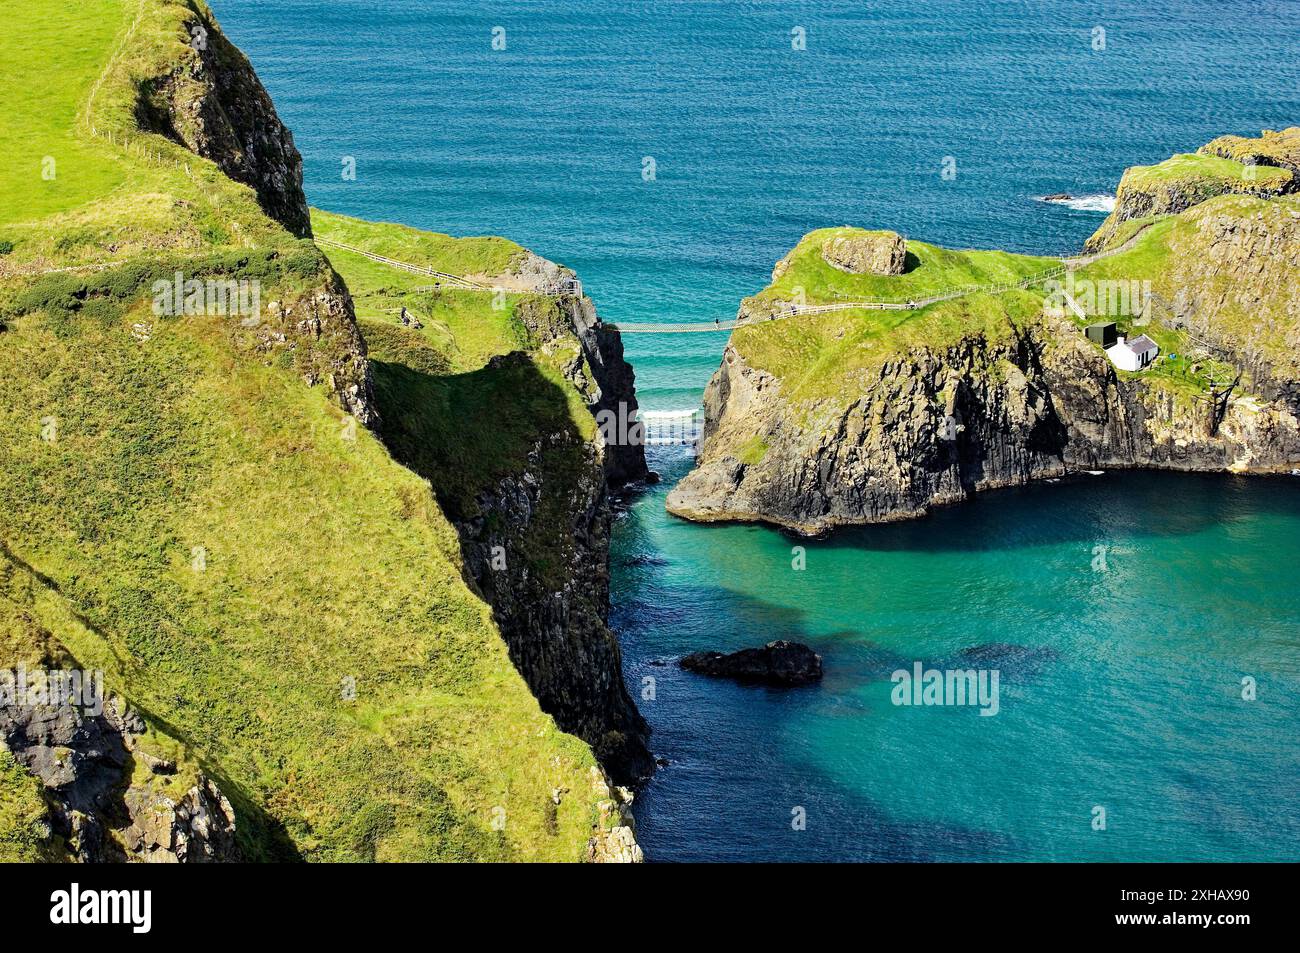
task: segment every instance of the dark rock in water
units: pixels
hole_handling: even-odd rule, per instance
[[[694,653],[683,658],[679,664],[684,669],[706,675],[732,678],[742,681],[752,681],[775,685],[801,685],[820,680],[822,676],[821,657],[806,645],[780,640],[771,642],[762,648],[746,649],[729,654],[707,651]]]
[[[1042,197],[1042,201],[1047,202],[1062,202],[1071,200],[1074,197],[1068,193],[1055,193],[1057,194],[1047,195]]]

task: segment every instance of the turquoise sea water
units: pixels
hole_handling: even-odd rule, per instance
[[[641,839],[652,859],[1300,859],[1300,599],[1300,482],[1124,473],[990,496],[912,524],[854,530],[809,543],[760,527],[698,527],[665,516],[662,497],[691,461],[671,447],[652,454],[666,482],[632,502],[614,537],[614,612],[634,693],[653,676],[655,699],[641,702],[667,766],[638,799]],[[1053,253],[1079,247],[1101,215],[1033,200],[1044,193],[1105,194],[1127,165],[1158,160],[1222,134],[1300,123],[1300,3],[930,1],[925,3],[545,2],[487,4],[385,0],[212,0],[223,25],[249,54],[304,152],[309,199],[323,208],[461,234],[501,233],[578,270],[606,321],[713,321],[764,285],[773,263],[809,229],[836,223],[886,227],[943,244]],[[808,642],[826,657],[827,677],[819,687],[781,692],[702,679],[662,664],[696,648],[738,648],[779,636]],[[627,337],[643,407],[693,408],[721,353],[721,334]],[[966,667],[971,659],[1001,672],[1001,711],[893,706],[889,673],[912,664]],[[1241,701],[1241,678],[1258,679],[1258,700]],[[791,546],[807,546],[807,569],[791,569]],[[341,180],[342,157],[357,159],[357,181]],[[1092,831],[1093,808],[1107,809],[1107,830]],[[806,30],[807,49],[791,49],[793,28]],[[792,809],[804,808],[807,829],[792,830]],[[505,50],[492,50],[493,27],[504,27]],[[956,160],[956,179],[939,175],[947,156]]]

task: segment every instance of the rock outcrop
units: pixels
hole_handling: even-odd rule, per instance
[[[626,787],[611,785],[598,769],[593,769],[592,774],[593,789],[597,798],[598,819],[595,832],[588,843],[585,860],[594,863],[644,863],[644,854],[636,839],[636,827],[631,807],[634,797],[633,792]]]
[[[1100,251],[1115,241],[1123,223],[1135,219],[1179,213],[1219,195],[1229,194],[1252,195],[1266,198],[1295,192],[1300,186],[1300,171],[1295,171],[1300,158],[1300,128],[1294,127],[1279,133],[1266,131],[1259,140],[1233,136],[1222,137],[1200,148],[1196,154],[1176,156],[1157,165],[1132,167],[1126,170],[1117,189],[1115,208],[1085,244],[1085,251]]]
[[[235,841],[235,811],[212,779],[201,776],[181,795],[168,782],[177,765],[150,755],[138,745],[147,725],[116,698],[110,700],[101,713],[88,714],[70,705],[0,706],[0,742],[43,784],[52,836],[59,838],[72,859],[82,862],[128,861],[162,863],[236,862],[241,857]]]
[[[608,625],[611,505],[601,457],[596,446],[576,447],[565,434],[539,440],[523,473],[505,479],[479,497],[481,516],[457,522],[467,569],[491,606],[513,661],[544,710],[565,730],[585,739],[612,776],[623,784],[646,778],[654,771],[647,745],[649,729],[624,686],[619,641]],[[543,545],[556,561],[552,574],[538,573],[530,556]],[[577,453],[577,467],[553,467],[549,461],[560,457],[572,462]]]
[[[205,7],[184,21],[185,43],[177,46],[170,71],[140,83],[137,119],[143,129],[167,136],[198,155],[213,161],[228,177],[253,188],[265,213],[300,238],[311,235],[310,215],[303,187],[302,160],[290,132],[279,119],[270,97],[247,58],[225,36]]]
[[[1265,130],[1256,138],[1231,135],[1219,137],[1199,148],[1197,153],[1216,156],[1248,165],[1276,167],[1290,171],[1293,176],[1291,192],[1300,187],[1300,127],[1291,127],[1282,131]]]
[[[831,238],[823,245],[822,256],[827,263],[847,273],[888,276],[903,274],[906,257],[906,245],[903,237],[891,231],[879,231]]]
[[[820,680],[823,674],[821,657],[806,645],[783,640],[771,641],[762,648],[750,648],[727,654],[711,651],[696,652],[682,658],[679,663],[683,669],[705,675],[728,678],[743,682],[754,682],[777,686],[792,686],[808,684]]]
[[[373,390],[373,380],[365,343],[356,322],[352,298],[338,275],[323,262],[315,285],[293,299],[274,300],[267,303],[262,317],[248,320],[238,330],[258,352],[271,355],[285,348],[291,352],[297,372],[309,386],[323,385],[329,388],[339,406],[363,426],[374,429],[380,422]]]

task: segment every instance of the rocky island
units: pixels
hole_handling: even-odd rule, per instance
[[[908,238],[903,271],[866,265],[869,255],[846,255],[845,246],[881,243],[880,233],[839,227],[809,233],[775,268],[770,286],[741,304],[735,330],[705,394],[705,426],[697,465],[668,496],[669,512],[695,521],[755,520],[816,534],[838,525],[906,519],[978,492],[1087,469],[1140,467],[1247,473],[1287,471],[1300,462],[1300,298],[1293,278],[1300,267],[1300,196],[1293,173],[1300,158],[1300,128],[1250,138],[1223,137],[1195,153],[1124,174],[1115,209],[1086,245],[1090,254],[1063,261],[996,251],[950,250]],[[1121,370],[1085,331],[1094,324],[1109,325],[1160,350],[1154,363],[1138,371]]]

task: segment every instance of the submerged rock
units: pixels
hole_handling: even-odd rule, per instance
[[[773,685],[801,685],[820,680],[822,676],[822,658],[807,645],[778,639],[761,648],[751,648],[728,654],[710,651],[697,652],[683,658],[679,664],[684,669],[706,675],[731,678],[743,681],[755,681]]]

